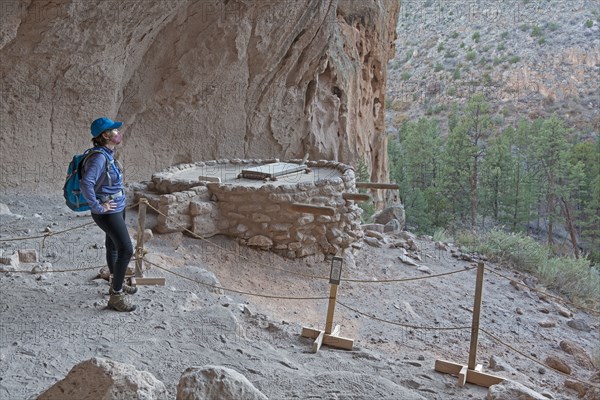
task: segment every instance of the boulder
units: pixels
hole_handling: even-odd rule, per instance
[[[419,247],[418,246],[414,240],[410,239],[407,240],[408,249],[414,251],[420,251]]]
[[[52,264],[48,262],[42,262],[44,263],[39,263],[33,266],[32,270],[31,268],[31,273],[34,274],[42,274],[46,272],[48,272],[52,270]]]
[[[110,400],[168,400],[168,394],[164,384],[147,371],[138,371],[134,366],[96,357],[78,364],[72,368],[65,378],[55,384],[39,396],[37,400],[78,400],[87,399]]]
[[[213,366],[209,365],[202,367],[190,367],[183,373],[177,386],[177,393],[176,400],[237,400],[241,399],[248,400],[269,400],[266,396],[257,389],[254,386],[247,378],[235,370],[221,366]]]
[[[565,361],[561,359],[556,356],[551,355],[546,358],[545,363],[547,365],[551,368],[564,373],[567,374],[571,374],[571,368]]]
[[[369,237],[375,238],[379,240],[383,240],[383,238],[384,238],[382,234],[376,231],[370,230],[366,230],[365,233],[366,236]]]
[[[575,358],[577,364],[582,367],[590,370],[594,370],[594,364],[591,358],[584,348],[577,344],[569,340],[562,340],[560,343],[560,348],[567,353],[571,355]]]
[[[398,233],[402,230],[402,226],[398,220],[397,219],[393,219],[384,225],[384,232],[387,233]]]
[[[558,314],[566,318],[571,318],[573,317],[573,313],[568,308],[557,303],[554,303],[554,306]]]
[[[503,359],[497,355],[493,355],[490,359],[489,364],[489,368],[493,371],[505,371],[511,373],[515,372],[515,369],[510,365]]]
[[[585,396],[584,396],[582,400],[598,400],[600,397],[600,390],[596,388],[592,387],[588,389]]]
[[[409,247],[406,241],[402,240],[399,240],[394,242],[389,246],[392,248],[403,248],[405,249]]]
[[[365,237],[364,240],[364,242],[373,247],[378,247],[378,248],[382,247],[382,243],[377,239],[372,237]]]
[[[403,263],[412,266],[419,266],[418,264],[409,257],[408,256],[403,254],[404,255],[400,255],[399,258]]]
[[[214,273],[198,266],[187,265],[183,267],[178,269],[178,272],[195,281],[199,282],[198,285],[210,292],[219,295],[223,294],[223,290],[218,288],[222,286],[220,282]]]
[[[385,208],[380,212],[374,215],[373,220],[376,223],[385,225],[394,219],[397,220],[401,227],[403,227],[405,223],[405,213],[404,208],[401,204],[397,204]]]
[[[397,236],[405,241],[412,240],[416,240],[416,236],[412,233],[408,231],[402,231],[397,234]]]
[[[551,319],[546,319],[544,320],[538,322],[538,323],[541,327],[548,328],[556,327],[557,323],[555,320]]]
[[[517,382],[506,380],[498,384],[490,386],[485,400],[513,400],[517,399],[522,400],[548,400],[548,398],[537,392]]]
[[[431,269],[429,267],[425,266],[419,266],[417,269],[418,271],[431,275],[432,273]]]
[[[375,231],[380,233],[384,233],[384,231],[385,225],[381,224],[364,224],[360,226],[363,230],[364,231]]]
[[[588,387],[580,382],[571,380],[565,380],[564,382],[564,386],[569,389],[575,390],[578,394],[578,398],[579,396],[581,398],[585,396],[588,390]]]
[[[448,248],[447,245],[442,242],[438,242],[440,241],[436,242],[435,241],[435,245],[434,243],[436,249],[442,251],[447,251]]]
[[[591,331],[591,327],[582,319],[572,319],[567,322],[567,325],[573,329],[585,332],[589,332]]]
[[[146,243],[152,239],[154,235],[152,230],[148,228],[144,230],[144,242],[146,242]]]

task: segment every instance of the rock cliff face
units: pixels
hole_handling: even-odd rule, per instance
[[[89,143],[89,123],[103,115],[125,121],[125,141],[118,154],[125,166],[128,180],[148,180],[152,172],[176,163],[223,158],[297,158],[308,152],[311,159],[327,158],[353,164],[362,157],[371,168],[373,180],[387,179],[384,119],[386,64],[392,56],[399,5],[397,0],[342,0],[244,1],[240,0],[100,1],[67,0],[58,2],[15,0],[3,3],[0,45],[2,95],[0,117],[2,168],[0,187],[32,187],[57,186],[64,178],[65,167],[72,154],[83,150]]]
[[[432,0],[419,2],[407,2],[399,19],[396,44],[398,52],[389,65],[387,128],[393,133],[403,121],[417,119],[425,115],[439,117],[443,135],[449,130],[445,121],[453,105],[462,104],[475,94],[483,94],[493,109],[501,111],[504,119],[495,121],[503,125],[514,124],[520,119],[546,118],[555,113],[566,121],[568,125],[586,134],[593,135],[600,130],[600,83],[600,2],[592,0],[515,1],[480,0],[449,2],[445,0]]]

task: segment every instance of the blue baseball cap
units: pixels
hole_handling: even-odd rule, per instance
[[[123,122],[115,122],[108,118],[103,117],[99,118],[92,122],[91,127],[91,135],[95,138],[97,137],[106,130],[117,129],[122,126]]]

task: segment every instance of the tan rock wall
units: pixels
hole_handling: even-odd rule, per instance
[[[0,34],[1,84],[0,137],[2,164],[0,187],[60,188],[69,158],[89,145],[89,123],[102,114],[126,122],[124,146],[118,151],[129,180],[145,180],[155,171],[174,164],[202,159],[267,157],[298,158],[308,152],[312,159],[328,158],[352,164],[363,157],[372,168],[372,179],[386,179],[386,139],[382,125],[387,60],[391,57],[399,4],[397,0],[306,0],[278,1],[170,0],[29,2],[15,0],[6,2]]]

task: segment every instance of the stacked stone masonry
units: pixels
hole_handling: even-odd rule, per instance
[[[152,180],[145,189],[136,191],[134,199],[145,198],[168,217],[159,214],[155,230],[160,233],[183,231],[187,229],[204,238],[222,234],[235,238],[243,244],[273,251],[290,259],[317,254],[335,254],[342,248],[346,248],[362,237],[361,220],[362,209],[352,201],[345,201],[341,195],[345,192],[356,192],[354,170],[349,166],[338,162],[322,160],[306,162],[309,172],[296,183],[294,177],[279,179],[274,182],[253,181],[249,183],[247,179],[235,179],[243,168],[278,162],[278,159],[260,160],[219,160],[174,166],[153,175]],[[334,216],[318,215],[293,211],[289,207],[294,203],[331,207],[335,209]],[[224,179],[220,182],[208,182],[188,177],[191,172],[198,170],[208,170]],[[290,160],[289,163],[300,163],[300,160]]]

